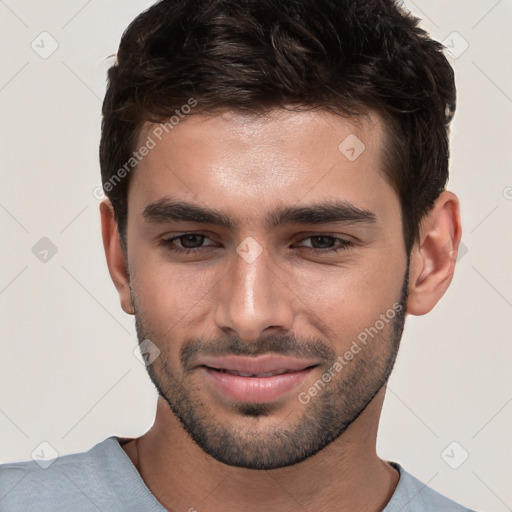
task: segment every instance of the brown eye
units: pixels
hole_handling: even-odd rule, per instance
[[[201,246],[204,241],[205,237],[204,235],[192,234],[185,234],[175,238],[180,241],[181,245],[186,249],[191,249],[196,248]]]
[[[170,251],[184,254],[188,254],[201,251],[204,248],[209,247],[213,247],[211,244],[207,245],[203,245],[208,238],[206,235],[195,233],[187,233],[162,240],[161,244],[165,246]]]
[[[348,249],[352,246],[351,242],[333,235],[321,234],[316,235],[311,235],[301,240],[302,243],[306,240],[311,240],[311,246],[300,246],[302,247],[316,252],[320,254],[323,253],[337,253]]]

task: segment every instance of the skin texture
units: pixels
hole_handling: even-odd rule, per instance
[[[139,341],[149,339],[161,353],[147,369],[160,394],[155,424],[147,433],[123,447],[154,495],[169,510],[219,511],[236,505],[244,510],[295,511],[299,505],[306,510],[382,510],[397,486],[398,473],[375,453],[375,443],[386,383],[398,349],[405,313],[421,315],[431,310],[447,289],[452,277],[461,233],[458,202],[454,193],[444,191],[422,223],[420,237],[408,260],[403,239],[399,198],[386,180],[381,164],[385,127],[376,113],[356,123],[327,112],[294,112],[278,109],[263,117],[230,112],[191,116],[175,127],[147,154],[131,177],[128,196],[127,255],[123,254],[109,200],[101,203],[103,237],[108,266],[125,312],[135,314]],[[299,386],[275,400],[262,404],[236,403],[218,392],[195,363],[207,354],[265,354],[269,352],[312,359],[318,365]],[[317,225],[293,223],[269,229],[265,222],[268,212],[278,207],[300,207],[338,199],[373,214],[375,222],[340,222]],[[236,229],[190,222],[148,222],[143,214],[145,207],[166,197],[218,210],[238,223]],[[384,316],[389,320],[308,404],[298,400],[368,328]],[[365,152],[351,162],[337,148],[352,133],[365,144]],[[174,252],[162,241],[188,233],[205,236],[188,239],[189,247],[201,249],[191,254]],[[255,240],[263,252],[250,264],[235,250],[249,237]],[[340,245],[324,234],[350,242],[342,251],[329,253],[325,250]],[[403,312],[390,319],[388,312],[399,305]],[[183,247],[187,240],[175,238],[172,247]],[[144,141],[153,126],[147,126],[140,138]]]

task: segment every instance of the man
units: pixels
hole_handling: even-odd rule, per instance
[[[61,457],[45,470],[32,462],[5,465],[1,471],[0,510],[158,510],[213,512],[229,509],[248,511],[468,511],[419,482],[398,464],[379,459],[375,447],[378,423],[388,380],[396,358],[406,314],[423,315],[434,307],[450,284],[461,234],[458,199],[444,188],[448,177],[448,126],[456,106],[453,73],[438,44],[417,27],[417,21],[390,0],[198,0],[163,0],[139,16],[123,35],[104,102],[100,161],[105,199],[101,204],[102,231],[107,263],[124,311],[135,316],[137,333],[150,376],[159,393],[156,420],[150,431],[136,439],[109,438],[86,453]]]

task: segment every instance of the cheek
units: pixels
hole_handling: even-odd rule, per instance
[[[205,303],[214,291],[215,279],[216,274],[213,269],[206,269],[193,265],[178,265],[165,262],[153,255],[158,251],[150,251],[134,258],[131,266],[132,274],[132,286],[137,302],[138,309],[144,319],[145,324],[155,335],[173,337],[186,330],[186,336],[197,334],[199,325],[196,325],[195,331],[191,330],[193,323],[197,324],[198,316],[204,308]]]
[[[358,335],[374,325],[384,315],[399,301],[403,281],[404,261],[402,266],[375,251],[375,257],[366,259],[364,263],[360,262],[352,267],[337,267],[321,270],[312,268],[301,276],[301,284],[296,288],[301,299],[307,307],[304,311],[310,323],[317,324],[323,335],[330,339],[333,347],[338,352],[349,346]]]

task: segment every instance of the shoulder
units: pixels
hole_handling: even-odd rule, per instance
[[[62,456],[52,460],[40,461],[26,461],[0,465],[0,510],[12,512],[31,510],[76,510],[78,505],[78,510],[98,510],[98,506],[105,503],[105,489],[101,478],[102,474],[115,464],[116,454],[116,449],[119,445],[115,437],[109,437],[86,452]]]
[[[475,512],[442,495],[417,479],[405,470],[397,463],[390,463],[400,472],[400,479],[395,492],[383,512],[438,512],[441,510],[444,512]]]

